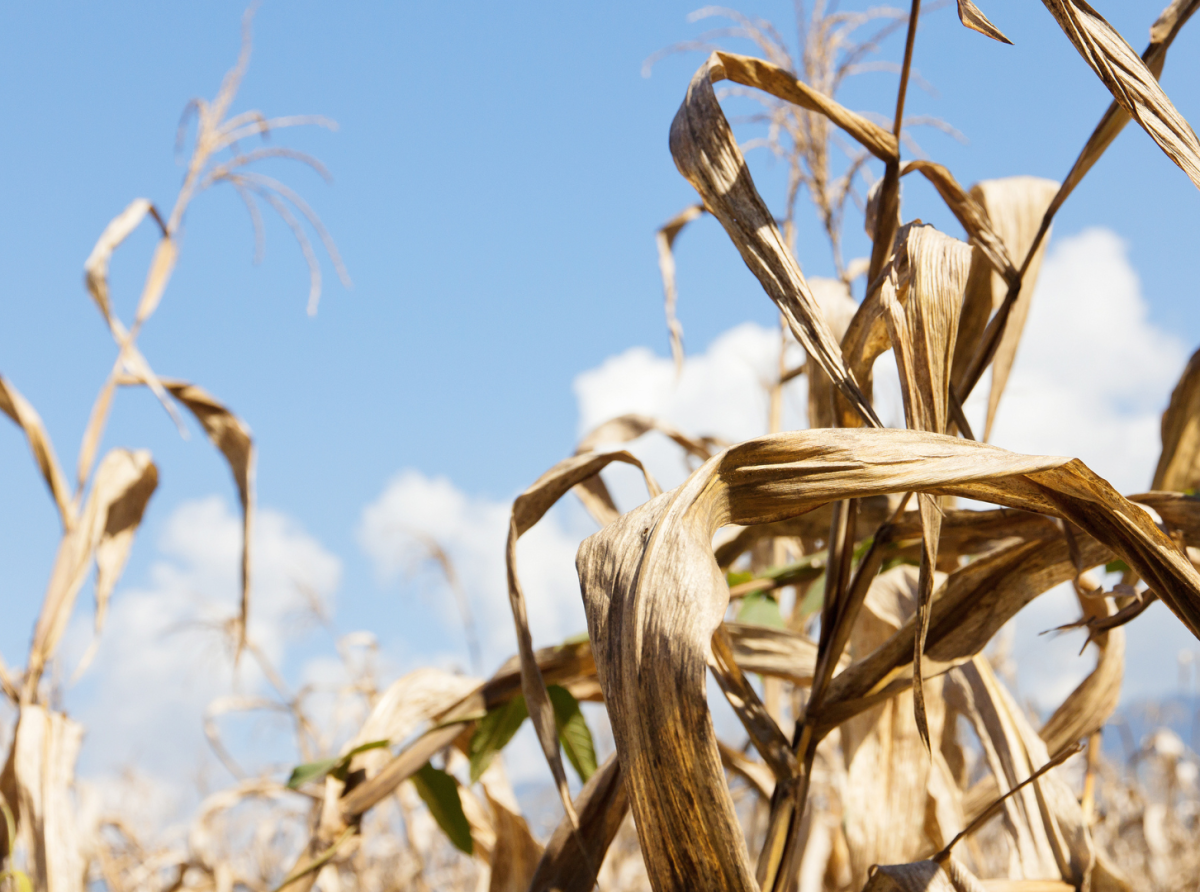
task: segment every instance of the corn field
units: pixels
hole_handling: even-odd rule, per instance
[[[727,10],[701,10],[725,23],[698,41],[663,52],[705,52],[670,126],[669,153],[698,198],[656,233],[668,334],[677,367],[685,358],[674,248],[689,226],[718,222],[779,314],[780,366],[769,388],[769,435],[734,444],[639,414],[600,424],[513,501],[506,548],[507,590],[519,651],[487,679],[426,667],[387,683],[344,639],[338,649],[352,682],[337,692],[336,727],[324,727],[306,692],[290,688],[247,628],[253,609],[254,446],[248,424],[198,384],[161,375],[137,344],[172,280],[185,210],[210,187],[232,186],[258,226],[262,209],[280,215],[297,237],[311,272],[310,312],[321,292],[319,251],[346,277],[334,243],[314,211],[293,188],[254,169],[265,158],[289,158],[323,172],[317,159],[273,142],[242,146],[295,126],[330,126],[326,119],[231,112],[250,57],[249,15],[242,54],[213,99],[189,105],[189,163],[171,209],[137,198],[104,229],[84,265],[86,289],[115,341],[115,357],[84,426],[73,480],[61,464],[37,412],[11,381],[0,377],[0,408],[22,430],[61,520],[62,534],[24,666],[0,666],[0,688],[17,715],[0,780],[0,881],[10,891],[387,892],[391,890],[883,892],[887,890],[1188,890],[1200,887],[1200,794],[1193,755],[1166,729],[1150,735],[1127,764],[1100,747],[1122,691],[1126,625],[1159,600],[1199,639],[1200,630],[1200,351],[1189,361],[1162,417],[1162,449],[1149,492],[1122,495],[1078,458],[1018,454],[991,440],[1058,209],[1131,120],[1200,188],[1200,141],[1158,84],[1169,49],[1200,0],[1174,0],[1150,26],[1150,42],[1140,56],[1085,0],[1042,0],[1051,17],[1114,98],[1060,183],[1022,175],[963,186],[945,166],[903,152],[915,127],[950,125],[905,116],[922,4],[849,13],[820,0],[798,9],[800,44],[790,48],[770,24]],[[93,577],[97,636],[159,477],[149,451],[100,448],[115,398],[132,387],[148,387],[177,425],[190,412],[231,472],[243,519],[240,610],[220,628],[232,662],[252,661],[270,681],[272,697],[223,697],[202,717],[213,750],[239,780],[203,799],[183,834],[149,833],[129,815],[91,808],[74,774],[85,730],[59,707],[51,668],[81,592]],[[1045,718],[1031,714],[1011,692],[997,636],[1038,595],[1071,585],[1096,668]],[[570,493],[599,528],[579,545],[576,563],[588,634],[572,640],[534,642],[516,557],[518,541]],[[289,772],[245,773],[228,756],[216,718],[264,709],[288,716],[302,761]],[[897,93],[882,113],[861,115],[838,103],[837,91],[888,35],[905,36]],[[504,749],[528,718],[545,759],[556,827],[524,814],[505,771]],[[112,253],[141,225],[159,233],[132,321],[117,316],[107,282]],[[965,232],[965,241],[901,214],[901,183],[913,174],[928,181]],[[684,484],[665,493],[627,445],[644,436],[668,437],[691,470]],[[806,195],[825,233],[837,278],[805,277],[795,223]],[[781,216],[769,211],[745,160],[749,149],[766,150],[788,173]],[[644,479],[645,501],[622,513],[601,474],[614,462],[635,467]],[[904,429],[884,427],[873,394],[890,352],[903,401]],[[757,101],[766,137],[740,144],[721,104],[729,95]],[[458,596],[475,664],[479,648],[452,559],[433,538],[414,532]],[[971,0],[956,0],[962,41],[1009,40]],[[808,428],[783,430],[782,395],[794,380],[805,384]],[[860,213],[872,245],[869,258],[843,258],[845,220]],[[741,724],[735,737],[718,737],[710,698],[723,697]],[[981,384],[988,386],[983,426],[973,430],[962,407]],[[595,737],[580,703],[602,704],[607,723]],[[729,37],[754,41],[757,58],[722,49]]]

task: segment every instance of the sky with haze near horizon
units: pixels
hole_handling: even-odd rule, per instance
[[[387,678],[425,663],[470,668],[453,599],[414,546],[413,528],[439,538],[454,557],[476,617],[487,673],[514,649],[503,581],[508,504],[595,424],[623,411],[658,414],[688,431],[744,439],[766,431],[764,379],[776,365],[775,311],[716,222],[702,219],[678,239],[680,311],[690,361],[678,382],[671,367],[653,237],[658,226],[697,198],[669,157],[666,132],[702,53],[667,56],[644,78],[641,65],[655,50],[699,36],[713,22],[688,22],[694,3],[330,4],[265,0],[254,19],[254,57],[233,111],[327,115],[339,128],[280,131],[273,144],[311,151],[331,170],[333,184],[284,161],[263,169],[299,190],[333,234],[354,284],[346,290],[323,255],[324,294],[316,317],[306,316],[307,268],[286,227],[267,212],[265,258],[256,266],[251,220],[228,187],[199,196],[186,217],[177,273],[139,343],[157,373],[201,384],[248,422],[259,446],[255,619],[262,646],[297,685],[338,676],[333,642],[297,601],[300,586],[322,601],[336,635],[370,629]],[[212,94],[237,55],[242,4],[222,1],[205,4],[28,4],[0,9],[0,111],[11,135],[0,146],[1,373],[38,408],[68,473],[75,468],[79,437],[116,349],[82,286],[82,265],[106,222],[139,195],[169,209],[182,177],[174,136],[187,100]],[[1158,452],[1158,417],[1200,334],[1190,263],[1200,220],[1200,194],[1139,128],[1130,125],[1061,210],[993,442],[1016,450],[1078,456],[1126,493],[1148,489]],[[85,587],[63,653],[64,705],[88,727],[81,769],[96,777],[131,762],[165,776],[207,758],[199,723],[205,703],[230,689],[227,654],[203,627],[228,615],[236,601],[237,504],[226,466],[195,425],[185,442],[148,393],[120,393],[104,445],[151,449],[161,476],[89,673],[66,683],[91,638],[91,586]],[[921,150],[964,182],[1022,174],[1062,178],[1110,99],[1040,2],[994,3],[986,11],[1016,44],[1006,48],[962,28],[950,7],[925,14],[917,41],[909,113],[943,118],[963,139],[927,127],[913,130]],[[0,516],[0,652],[9,666],[22,666],[58,539],[58,520],[17,429],[0,433],[5,510]],[[537,642],[543,646],[584,629],[572,562],[578,542],[595,528],[577,506],[565,502],[523,541],[520,559]],[[1051,641],[1035,633],[1075,617],[1070,602],[1054,593],[1021,615],[1015,646],[1023,684],[1041,672],[1067,690],[1092,665],[1074,637]],[[1200,647],[1159,604],[1129,629],[1127,697],[1175,692],[1179,649]],[[1185,118],[1200,120],[1200,25],[1193,21],[1172,46],[1162,83]],[[145,225],[114,256],[111,278],[117,309],[130,317],[155,238]],[[896,74],[881,69],[854,77],[838,97],[849,108],[892,114]],[[1139,52],[1164,0],[1095,3]],[[802,197],[797,257],[808,276],[833,274],[827,243]],[[961,229],[923,182],[905,182],[905,212],[961,237]],[[748,156],[759,191],[778,210],[786,171],[760,151]],[[667,486],[687,472],[674,451],[651,438],[637,447]],[[762,1],[739,8],[793,33],[791,4]],[[860,213],[848,211],[846,258],[866,253]],[[635,477],[612,475],[627,508],[640,496]],[[802,425],[803,382],[788,395],[788,417]],[[899,60],[903,40],[890,38],[877,58]],[[733,99],[724,106],[734,122],[752,108]],[[252,692],[263,682],[248,668],[238,689]],[[241,742],[253,753],[264,738],[248,727]],[[761,132],[738,123],[743,140]]]

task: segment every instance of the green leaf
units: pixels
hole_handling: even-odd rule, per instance
[[[583,643],[591,641],[590,640],[588,631],[584,631],[568,637],[562,641],[562,645],[570,645]]]
[[[295,790],[306,783],[318,781],[329,774],[343,780],[351,760],[354,756],[366,751],[379,748],[387,747],[390,742],[386,739],[366,743],[354,748],[343,756],[326,759],[299,765],[294,768],[287,783],[287,788]]]
[[[803,600],[795,609],[799,614],[799,619],[810,617],[820,610],[824,602],[825,586],[825,577],[823,576],[810,587]]]
[[[1120,559],[1116,559],[1107,563],[1105,567],[1106,572],[1111,573],[1127,573],[1130,569],[1126,562]]]
[[[727,584],[731,587],[748,582],[756,578],[755,574],[750,571],[734,571],[730,570],[726,575]]]
[[[336,757],[298,765],[293,769],[287,783],[289,789],[296,790],[306,783],[320,780],[334,769],[343,759]]]
[[[781,614],[778,603],[770,594],[756,592],[746,595],[743,599],[735,620],[740,623],[781,628],[786,626]]]
[[[550,685],[548,691],[554,709],[560,742],[566,755],[582,782],[586,783],[597,769],[597,763],[592,736],[577,700],[567,689],[558,685]]]
[[[491,710],[479,722],[469,744],[470,775],[471,784],[475,783],[487,768],[495,754],[505,747],[529,715],[523,695],[519,694],[506,703]]]
[[[419,795],[429,809],[432,816],[452,843],[467,855],[473,855],[473,842],[469,824],[464,814],[456,779],[428,762],[411,777]]]

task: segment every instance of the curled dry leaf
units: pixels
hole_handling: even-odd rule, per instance
[[[995,27],[971,0],[958,0],[958,13],[960,20],[964,26],[1006,44],[1013,44],[999,29]]]
[[[579,817],[579,827],[577,833],[565,817],[554,831],[528,887],[529,892],[587,892],[594,888],[596,872],[629,809],[629,801],[619,760],[614,753],[603,763],[584,786],[575,802],[575,810]],[[586,853],[580,850],[581,842],[587,849]]]
[[[112,321],[113,315],[108,284],[108,270],[113,252],[140,224],[147,214],[151,214],[162,224],[158,212],[148,200],[140,198],[130,203],[121,213],[107,224],[85,263],[85,283],[90,294],[107,321]]]
[[[885,287],[880,290],[881,303],[900,374],[907,426],[911,429],[946,434],[949,422],[949,392],[953,354],[971,253],[966,245],[937,231],[933,227],[911,225],[902,229],[893,268],[903,280],[898,287]],[[917,729],[927,750],[930,746],[921,666],[929,620],[929,607],[938,552],[942,514],[933,496],[923,492],[918,495],[922,534],[922,551],[917,603],[917,633],[914,644],[914,705]],[[901,303],[899,290],[906,289],[908,298]]]
[[[157,485],[157,470],[148,452],[117,449],[107,454],[98,468],[93,486],[78,523],[64,534],[59,546],[50,580],[34,632],[22,697],[25,702],[33,702],[45,663],[54,653],[72,612],[77,594],[94,560],[102,559],[97,578],[97,596],[106,599],[97,603],[97,620],[103,620],[105,602],[127,558],[132,539],[149,499]]]
[[[1179,492],[1196,489],[1200,482],[1200,351],[1196,352],[1190,359],[1171,396],[1169,404],[1162,417],[1162,448],[1152,483],[1152,489]]]
[[[711,656],[711,640],[727,609],[729,589],[711,551],[713,533],[725,523],[762,523],[780,520],[835,500],[906,491],[974,498],[1069,519],[1098,542],[1095,550],[1116,552],[1164,597],[1193,633],[1200,631],[1200,575],[1141,509],[1133,507],[1078,461],[1060,458],[1021,456],[981,444],[913,431],[821,430],[775,435],[741,444],[716,455],[678,489],[649,501],[584,542],[577,561],[597,668],[627,784],[646,863],[656,889],[711,888],[754,889],[753,873],[726,784],[704,690],[704,675]],[[812,718],[820,730],[849,691],[837,683],[856,671],[853,664],[833,680],[823,713]],[[902,676],[892,665],[860,692],[863,698]],[[1073,578],[1076,569],[1062,544],[1066,578]],[[1040,541],[1026,545],[1032,553],[1052,545]],[[941,619],[934,604],[930,637]],[[699,809],[709,818],[699,827],[693,817]],[[906,649],[911,656],[914,629]]]
[[[574,823],[575,817],[560,753],[554,710],[534,653],[525,600],[516,570],[516,546],[520,537],[537,523],[553,505],[575,486],[592,477],[613,461],[630,464],[642,471],[651,495],[656,496],[661,491],[638,459],[624,451],[602,453],[586,453],[563,460],[544,474],[513,502],[506,552],[506,560],[509,600],[516,627],[521,668],[522,687],[531,720],[554,778],[565,810]]]
[[[241,598],[239,609],[237,649],[239,653],[244,645],[251,593],[251,575],[252,533],[254,518],[254,474],[255,454],[253,438],[247,425],[212,395],[197,385],[173,379],[161,379],[161,384],[171,396],[190,411],[203,428],[210,440],[226,460],[238,491],[242,520]],[[116,382],[125,385],[150,385],[150,379],[144,375],[123,376]]]
[[[661,227],[656,234],[656,242],[660,272],[663,285],[665,314],[670,337],[670,344],[677,375],[681,373],[684,359],[683,332],[677,314],[676,270],[673,252],[673,243],[685,226],[705,213],[704,205],[698,204],[689,206]]]
[[[1156,75],[1109,23],[1084,0],[1043,0],[1044,4],[1058,22],[1061,28],[1116,100],[1196,185],[1200,188],[1200,143],[1190,125],[1178,112],[1158,83]],[[1169,27],[1170,16],[1163,16],[1156,25],[1160,34]],[[1177,9],[1176,21],[1182,17]]]
[[[7,380],[0,376],[0,410],[10,417],[24,432],[35,460],[58,508],[63,530],[68,530],[76,522],[68,484],[59,464],[51,441],[36,410]]]
[[[93,409],[80,454],[79,465],[80,489],[85,485],[107,418],[115,383],[114,376],[123,369],[145,381],[185,437],[186,433],[181,420],[171,404],[160,381],[134,344],[140,326],[156,308],[172,272],[177,255],[177,248],[156,208],[145,199],[136,199],[106,226],[85,263],[85,285],[105,320],[119,348],[119,353],[113,373],[106,381]],[[154,254],[139,302],[133,332],[129,331],[113,311],[108,284],[108,270],[112,254],[145,218],[149,213],[159,224],[163,236]]]
[[[901,169],[901,177],[914,171],[919,172],[927,178],[966,231],[972,244],[977,246],[994,271],[1007,282],[1015,282],[1019,274],[1003,238],[993,227],[986,208],[980,203],[974,190],[968,194],[945,166],[928,161],[918,160],[905,163]]]
[[[813,276],[809,283],[821,312],[834,337],[840,344],[858,308],[857,302],[852,298],[849,286],[840,280]],[[835,427],[836,408],[835,403],[835,385],[816,360],[807,357],[802,367],[807,380],[808,390],[808,419],[810,428]]]
[[[193,384],[174,380],[162,382],[170,394],[190,411],[200,423],[211,441],[226,459],[237,486],[242,514],[243,530],[238,650],[244,645],[251,594],[251,541],[254,507],[254,446],[252,436],[246,424],[206,391]]]
[[[1064,182],[1049,211],[1051,215],[1056,211],[1130,120],[1130,115],[1122,103],[1114,101],[1109,107],[1084,147]],[[1174,0],[1160,15],[1150,30],[1150,42],[1141,58],[1155,79],[1160,78],[1165,64],[1167,51],[1182,27],[1200,6],[1200,0]]]
[[[627,414],[605,421],[590,431],[577,443],[575,455],[598,451],[605,446],[630,442],[652,431],[660,432],[682,448],[688,455],[703,461],[710,457],[715,449],[728,444],[711,437],[695,438],[684,433],[669,423],[639,414]],[[576,485],[573,490],[595,521],[603,527],[616,519],[620,514],[602,477],[597,472]]]
[[[1053,217],[1075,188],[1129,121],[1128,102],[1118,96],[1103,115],[1047,209],[1033,243],[1038,246],[1048,233]],[[1005,332],[1009,314],[1018,297],[1017,287],[1009,285],[1008,292],[982,337],[973,357],[969,354],[964,357],[967,361],[960,372],[956,357],[956,390],[960,401],[964,401],[976,385],[993,357]],[[1151,42],[1141,58],[1149,72],[1155,80],[1161,76],[1168,49],[1182,27],[1200,5],[1200,0],[1175,0],[1160,16],[1151,31]],[[973,339],[965,336],[961,343],[973,345]],[[1026,254],[1025,263],[1032,262],[1032,255]],[[973,317],[975,313],[965,310],[965,316]]]
[[[927,753],[916,723],[912,692],[904,692],[841,725],[841,743],[846,762],[847,775],[842,798],[844,831],[848,840],[853,887],[862,888],[872,864],[907,862],[943,845],[962,825],[961,797],[938,747]],[[851,654],[860,658],[885,642],[916,612],[920,574],[916,567],[900,565],[874,578],[850,640]],[[943,736],[944,711],[940,677],[927,681],[929,732],[936,741]]]
[[[1075,794],[1054,769],[1004,800],[1000,805],[1004,829],[1012,845],[1016,867],[1014,878],[1063,880],[1078,886],[1092,870],[1096,854]],[[983,747],[985,759],[1003,794],[1009,792],[1050,760],[1045,743],[1030,726],[1024,714],[981,656],[953,671],[948,695],[956,699],[958,708],[972,723]]]
[[[1008,314],[1003,334],[994,354],[992,380],[983,439],[989,439],[999,402],[1008,380],[1036,286],[1047,241],[1037,237],[1043,220],[1059,188],[1059,184],[1042,178],[1021,176],[980,182],[972,188],[971,195],[979,207],[983,208],[994,231],[1006,247],[1009,256],[1023,259],[1020,288]],[[1015,279],[1001,275],[985,263],[973,261],[964,302],[959,333],[962,339],[955,356],[955,385],[960,385],[967,364],[978,351],[988,319],[1002,304]]]
[[[670,146],[678,169],[699,193],[707,209],[722,223],[747,265],[782,312],[793,335],[832,380],[853,409],[875,428],[881,426],[875,411],[842,360],[841,352],[812,292],[766,206],[754,186],[749,170],[715,95],[712,83],[728,78],[767,90],[789,101],[812,101],[814,110],[821,111],[861,141],[867,140],[885,155],[894,156],[894,136],[846,111],[829,99],[813,100],[811,95],[819,95],[770,63],[715,52],[693,77],[685,99],[671,126]],[[784,84],[798,85],[793,93],[787,93]],[[892,148],[883,148],[889,139]]]

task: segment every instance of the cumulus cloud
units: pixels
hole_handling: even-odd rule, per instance
[[[1148,308],[1120,238],[1106,230],[1093,229],[1055,242],[1046,259],[1024,337],[996,423],[993,442],[1017,451],[1078,456],[1125,493],[1145,489],[1157,458],[1159,416],[1187,356],[1183,343],[1149,321]],[[690,433],[741,441],[767,432],[768,382],[778,373],[780,345],[778,331],[747,322],[722,334],[703,351],[689,355],[679,376],[671,360],[643,347],[633,347],[580,374],[575,381],[579,436],[610,418],[630,412],[653,416]],[[448,480],[409,470],[400,473],[363,513],[359,539],[383,580],[394,580],[418,562],[423,551],[413,529],[434,537],[451,555],[474,608],[491,666],[515,648],[504,583],[503,551],[510,504],[468,495]],[[519,561],[528,596],[535,640],[546,644],[585,627],[572,560],[579,540],[589,532],[569,510],[553,512],[522,542]],[[1091,655],[1078,656],[1078,636],[1040,637],[1037,633],[1075,618],[1077,611],[1071,593],[1061,589],[1039,598],[1015,623],[1013,649],[1023,690],[1061,699],[1094,664]],[[1129,628],[1127,693],[1136,696],[1170,688],[1177,677],[1176,651],[1195,643],[1166,610],[1154,609]],[[678,485],[691,469],[676,446],[661,436],[649,435],[630,447],[666,487]],[[888,424],[902,424],[898,383],[890,353],[876,367],[876,399]],[[616,467],[604,473],[621,507],[628,509],[646,497],[637,472]],[[805,427],[805,385],[801,377],[785,390],[784,427]],[[451,598],[441,598],[444,627],[455,630],[461,622]],[[987,388],[986,380],[967,407],[981,423]],[[789,367],[803,358],[793,343],[785,360]]]
[[[93,664],[78,687],[68,692],[67,704],[88,729],[80,772],[97,779],[133,767],[141,773],[167,780],[167,790],[185,797],[199,768],[208,758],[201,717],[213,698],[234,693],[259,694],[266,690],[265,679],[246,654],[235,677],[227,637],[218,630],[238,611],[241,524],[226,501],[216,496],[182,504],[169,518],[157,546],[160,557],[151,567],[147,584],[117,592]],[[267,509],[259,512],[255,531],[254,584],[249,636],[275,666],[284,667],[313,599],[327,604],[338,586],[341,562],[285,515]],[[78,615],[65,644],[65,663],[72,666],[91,638],[91,616]],[[294,753],[273,748],[272,758],[291,758]],[[285,725],[277,742],[286,744],[289,739]]]
[[[1149,321],[1148,306],[1122,240],[1109,230],[1092,229],[1053,242],[1043,267],[1023,338],[993,432],[993,443],[1021,452],[1077,456],[1126,494],[1147,489],[1159,453],[1159,418],[1188,355],[1184,344]],[[629,412],[653,415],[694,434],[712,433],[737,441],[766,431],[767,403],[765,384],[778,369],[778,333],[747,323],[722,335],[703,353],[690,356],[677,384],[672,362],[643,348],[630,349],[578,377],[575,383],[582,432],[611,417]],[[1050,703],[1066,695],[1095,664],[1090,653],[1080,657],[1078,634],[1054,638],[1037,633],[1077,618],[1074,596],[1064,588],[1041,596],[1016,619],[1013,647],[1023,689]],[[1165,692],[1177,683],[1179,650],[1197,648],[1189,633],[1166,610],[1158,606],[1129,627],[1127,697]],[[661,438],[649,437],[632,448],[668,486],[677,484],[687,472],[676,447]],[[885,423],[899,426],[903,419],[894,362],[888,352],[875,369],[876,400]],[[785,428],[805,427],[803,380],[799,378],[785,396]],[[966,409],[981,431],[989,381],[984,379]],[[637,477],[626,473],[614,490],[629,501],[641,498]]]
[[[1187,359],[1187,349],[1177,338],[1152,324],[1136,272],[1128,260],[1125,242],[1108,229],[1091,229],[1053,244],[1041,274],[1013,371],[998,412],[992,442],[1017,451],[1078,457],[1122,492],[1143,492],[1149,487],[1160,448],[1159,419]],[[972,408],[982,408],[987,386],[979,386]]]
[[[1052,244],[1041,274],[1008,387],[999,408],[992,442],[1015,451],[1078,457],[1125,494],[1148,490],[1161,446],[1159,420],[1188,356],[1184,343],[1152,323],[1136,271],[1131,267],[1124,242],[1110,230],[1090,229]],[[1016,618],[1013,650],[1023,690],[1037,696],[1043,707],[1056,704],[1095,664],[1090,653],[1078,657],[1080,633],[1054,638],[1037,634],[1078,617],[1078,609],[1068,588],[1061,587],[1040,597]],[[1166,609],[1158,605],[1128,627],[1125,698],[1169,694],[1177,683],[1179,650],[1196,648],[1197,642]],[[981,430],[988,382],[983,381],[966,409]]]
[[[488,669],[515,652],[516,642],[507,593],[505,558],[511,503],[465,494],[445,477],[431,478],[411,468],[393,477],[379,497],[365,508],[359,528],[359,542],[372,560],[382,582],[394,581],[419,566],[429,553],[420,537],[429,537],[447,553],[471,607]],[[546,646],[587,629],[573,562],[579,542],[595,528],[582,525],[572,529],[569,511],[553,510],[518,542],[517,564],[528,605],[530,625],[536,645]],[[445,628],[461,637],[462,619],[443,577],[419,579],[444,595],[436,599]]]

